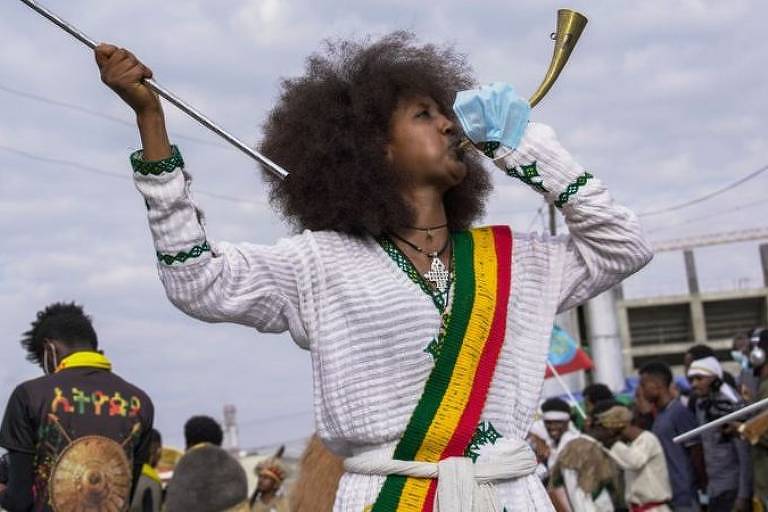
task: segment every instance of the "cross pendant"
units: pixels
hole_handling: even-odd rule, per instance
[[[424,278],[435,285],[438,290],[444,294],[447,290],[449,277],[449,273],[445,266],[437,255],[433,255],[431,262],[431,269],[424,274]]]

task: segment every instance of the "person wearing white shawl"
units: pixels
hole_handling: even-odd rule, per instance
[[[575,427],[571,421],[570,408],[567,402],[559,398],[549,398],[541,405],[542,417],[532,425],[529,436],[536,436],[542,442],[535,445],[539,447],[536,451],[538,463],[536,474],[545,481],[549,479],[549,471],[555,466],[558,455],[570,441],[580,436],[580,432]]]

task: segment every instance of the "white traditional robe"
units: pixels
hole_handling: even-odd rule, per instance
[[[210,241],[190,191],[190,176],[179,168],[155,175],[135,173],[136,184],[146,201],[151,230],[158,255],[183,255],[170,264],[159,262],[160,278],[171,301],[187,314],[209,322],[236,322],[264,332],[289,332],[299,346],[310,351],[313,371],[315,420],[318,434],[336,453],[351,454],[384,446],[393,450],[413,412],[434,362],[425,349],[438,332],[442,318],[432,301],[395,263],[374,239],[329,231],[305,232],[270,245]],[[570,234],[556,236],[514,232],[511,286],[506,327],[506,336],[480,422],[489,422],[505,438],[525,439],[540,398],[554,314],[569,309],[614,285],[646,264],[653,256],[634,213],[615,203],[599,179],[591,178],[582,185],[573,186],[586,171],[562,148],[549,127],[531,122],[518,149],[512,152],[501,146],[496,164],[505,170],[536,161],[547,201],[556,202],[571,184],[573,191],[562,208]],[[539,479],[535,475],[496,484],[499,501],[511,512],[551,510],[551,504]],[[385,477],[347,474],[341,480],[335,506],[337,512],[360,512],[375,500]],[[479,462],[493,457],[493,443],[481,447]]]

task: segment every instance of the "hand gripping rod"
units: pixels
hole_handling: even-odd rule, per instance
[[[768,407],[768,397],[733,412],[684,433],[673,438],[673,443],[682,443],[693,437],[698,435],[705,431],[710,430],[724,424],[738,419],[755,411]]]
[[[285,179],[289,173],[280,166],[265,156],[250,147],[212,121],[203,114],[180,98],[150,78],[142,81],[151,89],[204,126],[218,135],[247,155],[264,165],[266,169],[280,179]],[[44,17],[71,35],[91,49],[94,49],[98,45],[81,31],[47,9],[34,0],[20,0],[25,4]]]

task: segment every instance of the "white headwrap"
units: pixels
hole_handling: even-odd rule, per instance
[[[719,362],[715,357],[710,356],[693,361],[687,372],[688,377],[698,376],[709,377],[716,377],[722,380],[723,373],[722,367]]]
[[[569,413],[564,411],[554,410],[551,410],[543,412],[542,417],[543,421],[570,421],[571,418]]]
[[[715,357],[710,356],[693,361],[687,373],[688,377],[698,376],[709,377],[715,377],[722,380],[723,376],[723,369],[719,362]],[[726,383],[723,383],[719,390],[727,399],[734,403],[739,402],[739,397],[733,388]]]

